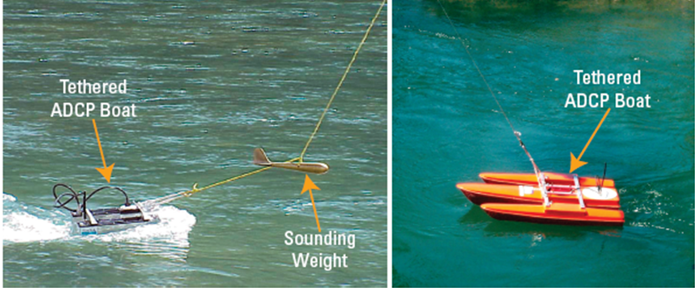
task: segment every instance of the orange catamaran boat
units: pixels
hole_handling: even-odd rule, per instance
[[[619,226],[624,225],[624,213],[620,210],[619,195],[613,180],[605,178],[605,170],[602,179],[589,177],[580,177],[575,174],[566,174],[546,172],[541,172],[520,138],[520,132],[514,131],[515,135],[534,168],[534,174],[520,173],[480,173],[480,178],[486,183],[459,183],[455,186],[472,202],[478,205],[490,216],[499,220],[505,220],[566,225]]]
[[[460,183],[456,186],[469,200],[478,205],[489,215],[495,219],[569,225],[615,225],[620,226],[624,224],[624,213],[620,210],[619,197],[613,180],[606,179],[604,175],[601,182],[598,178],[580,177],[574,174],[544,173],[537,166],[533,158],[527,150],[521,138],[521,133],[517,131],[508,117],[482,72],[446,11],[443,6],[443,11],[452,25],[457,36],[487,88],[534,168],[534,174],[509,173],[482,173],[478,176],[486,183]],[[581,153],[585,150],[610,110],[608,110]],[[571,173],[576,168],[572,165]]]
[[[532,161],[537,174],[483,173],[479,176],[487,183],[460,183],[455,186],[472,202],[478,205],[490,216],[499,220],[521,221],[548,224],[603,226],[622,226],[624,222],[624,213],[620,211],[619,196],[612,180],[608,179],[586,178],[573,175],[554,173],[542,173]]]
[[[486,183],[459,183],[455,186],[473,203],[479,205],[487,203],[540,204],[543,202],[543,195],[536,183],[532,184],[528,183],[498,184],[490,184]],[[613,184],[606,187],[599,187],[591,185],[582,185],[581,193],[583,198],[583,202],[589,207],[612,209],[620,209],[618,193]],[[575,184],[567,185],[545,184],[550,200],[554,202],[575,204],[579,203],[578,195]],[[611,179],[605,183],[614,183]]]

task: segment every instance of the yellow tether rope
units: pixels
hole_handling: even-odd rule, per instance
[[[240,175],[220,181],[206,186],[198,189],[198,183],[194,184],[191,190],[183,192],[184,196],[188,197],[195,193],[228,183],[233,181],[253,175],[269,169],[274,167],[269,166],[260,168]],[[292,162],[297,160],[299,158],[295,158],[288,160],[284,162]]]
[[[346,68],[344,73],[333,93],[317,123],[313,132],[306,143],[299,157],[294,158],[284,162],[293,162],[298,160],[299,163],[303,162],[303,158],[309,146],[317,133],[324,118],[331,105],[345,80],[360,51],[367,39],[369,34],[385,5],[387,0],[383,0],[383,1],[372,20]],[[173,201],[182,197],[188,197],[196,193],[237,180],[262,172],[271,168],[271,166],[261,168],[236,176],[199,188],[197,183],[194,184],[191,190],[185,191],[155,199],[148,201],[157,204],[164,204]]]
[[[327,104],[316,125],[314,130],[305,145],[300,155],[299,159],[299,163],[303,162],[304,155],[319,129],[321,124],[324,119],[326,114],[340,89],[345,80],[361,49],[366,41],[371,30],[379,16],[387,0],[383,0],[382,4],[380,6],[371,22],[368,27],[360,43],[356,49],[350,61],[347,66],[343,75],[340,80]]]
[[[191,190],[180,192],[155,199],[147,201],[153,203],[160,205],[165,204],[183,197],[189,197],[194,194],[211,188],[215,187],[259,173],[272,168],[271,166],[267,166],[236,176],[211,184],[201,188],[198,187],[198,183],[194,184]],[[298,160],[298,157],[285,161],[286,162],[292,162]]]

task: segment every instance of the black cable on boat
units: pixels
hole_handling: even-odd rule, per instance
[[[88,194],[84,191],[80,192],[76,192],[73,188],[65,184],[60,183],[55,185],[52,190],[55,201],[54,207],[59,208],[63,208],[69,211],[73,212],[77,212],[77,209],[73,209],[65,206],[74,200],[77,202],[77,208],[82,210],[86,209],[86,204],[89,199],[97,193],[103,190],[108,189],[112,189],[116,190],[120,192],[124,195],[125,199],[125,206],[130,206],[131,204],[128,194],[122,189],[118,187],[108,186],[104,186],[97,189]],[[58,187],[62,187],[70,191],[58,195],[56,191]],[[67,200],[62,202],[61,199],[67,196],[71,197]],[[80,196],[83,196],[83,203],[80,202]]]
[[[605,162],[604,165],[604,171],[603,175],[602,180],[598,186],[598,189],[599,195],[602,191],[602,187],[604,186],[604,182],[606,177],[607,166],[607,162]]]
[[[86,201],[90,199],[93,195],[105,189],[113,189],[118,191],[122,193],[125,197],[125,206],[131,206],[129,198],[126,192],[122,189],[118,187],[108,186],[104,186],[95,190],[88,195],[87,195],[85,203]]]
[[[74,212],[78,211],[65,206],[67,204],[75,200],[79,209],[81,205],[79,198],[81,194],[72,189],[73,188],[65,184],[61,183],[54,185],[52,190],[55,201],[54,208],[63,208],[69,211]],[[67,188],[70,192],[65,192],[57,196],[56,189],[59,187]],[[70,196],[69,199],[63,202],[59,201],[66,195]]]

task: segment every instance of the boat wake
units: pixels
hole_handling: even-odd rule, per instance
[[[19,202],[15,196],[3,192],[3,245],[42,241],[80,241],[103,242],[122,242],[144,244],[160,242],[172,246],[182,248],[189,247],[188,234],[196,222],[196,217],[185,210],[179,209],[173,206],[159,206],[148,212],[158,216],[162,220],[158,223],[138,226],[121,231],[104,234],[81,236],[71,234],[71,225],[70,216],[62,211],[52,211]]]
[[[3,193],[3,243],[7,245],[7,242],[13,243],[24,242],[45,241],[70,237],[70,222],[61,213],[45,210],[39,207],[28,206],[17,202],[16,197]],[[57,219],[66,219],[66,221],[61,221]]]

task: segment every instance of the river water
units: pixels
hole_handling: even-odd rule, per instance
[[[608,164],[607,176],[616,180],[626,221],[623,228],[568,227],[493,220],[455,188],[457,182],[479,181],[478,172],[532,172],[532,167],[436,1],[405,0],[393,5],[393,284],[404,286],[694,286],[694,278],[694,19],[693,2],[639,1],[608,2],[580,1],[443,1],[446,9],[482,71],[540,168],[545,171],[568,172],[571,151],[578,156],[607,109],[595,108],[564,108],[568,93],[622,93],[635,96],[650,94],[652,108],[638,109],[613,108],[581,160],[590,163],[575,172],[581,175],[602,175],[604,163]],[[577,86],[575,69],[613,73],[631,73],[642,70],[641,85]]]
[[[93,190],[107,183],[94,168],[103,167],[91,120],[96,120],[107,164],[116,163],[110,184],[126,189],[132,198],[146,200],[186,190],[196,182],[201,186],[255,169],[251,157],[255,147],[265,147],[272,160],[285,160],[298,156],[379,5],[380,1],[297,1],[278,3],[263,1],[152,2],[148,1],[4,1],[4,137],[3,214],[4,286],[297,286],[318,285],[386,286],[387,215],[386,8],[381,15],[305,157],[306,161],[324,161],[332,168],[326,175],[309,175],[321,189],[313,192],[322,231],[356,234],[356,246],[286,246],[284,232],[318,233],[309,193],[299,195],[305,177],[302,172],[270,170],[160,207],[161,223],[103,235],[74,236],[69,233],[68,212],[52,208],[51,186],[63,182],[79,190]],[[137,117],[124,118],[78,117],[50,117],[53,104],[87,102],[126,106],[135,104]],[[129,81],[125,95],[63,95],[60,79],[112,82]],[[294,268],[291,253],[347,254],[349,268]],[[98,194],[90,205],[117,205],[121,199],[111,193]]]

